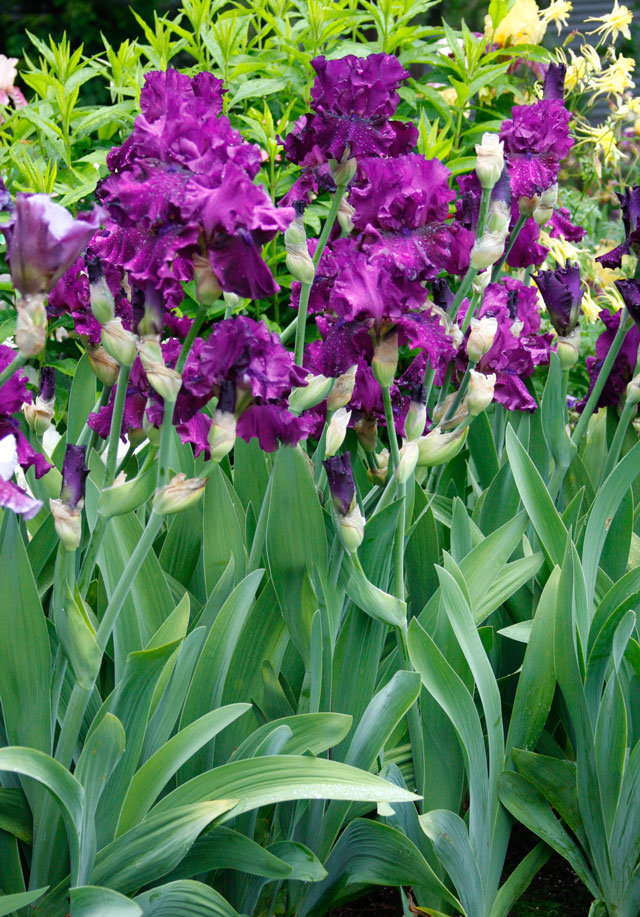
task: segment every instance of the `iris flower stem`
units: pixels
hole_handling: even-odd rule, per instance
[[[200,305],[197,313],[182,346],[175,369],[178,373],[182,373],[191,348],[195,339],[203,324],[208,312],[209,305]]]
[[[27,358],[21,354],[18,354],[12,361],[0,374],[0,387],[14,375],[21,367],[25,363]]]
[[[448,310],[449,315],[454,321],[461,304],[479,271],[477,269],[470,266],[466,273],[451,305]],[[476,238],[479,239],[483,235],[489,208],[491,196],[491,189],[483,189],[482,192],[478,220],[476,230]]]
[[[604,482],[617,464],[624,439],[629,425],[633,416],[637,409],[637,402],[627,398],[614,435],[604,469],[602,473],[601,482]]]
[[[498,279],[502,271],[504,265],[510,253],[513,248],[521,230],[528,217],[524,214],[520,214],[516,223],[513,228],[509,237],[509,243],[503,255],[493,268],[491,277],[491,281],[494,282]]]
[[[168,479],[169,469],[169,457],[171,437],[173,425],[173,417],[175,406],[175,402],[170,402],[165,400],[160,437],[160,443],[158,453],[158,468],[157,487],[158,489],[166,485]]]
[[[121,432],[124,409],[131,367],[121,365],[118,379],[111,423],[106,466],[103,484],[103,488],[111,486],[115,477],[117,455]]]
[[[295,343],[294,352],[296,365],[302,365],[303,359],[309,298],[312,284],[302,283],[297,317],[289,325],[281,334],[281,340],[284,344],[288,340],[295,329]],[[336,190],[313,257],[313,263],[316,268],[326,246],[328,239],[336,220],[340,204],[348,185],[338,185]]]
[[[469,384],[471,371],[475,368],[476,362],[470,360],[454,399],[443,419],[443,423],[444,423],[452,419],[455,415],[463,399]]]
[[[604,361],[584,409],[571,438],[576,447],[580,444],[604,387],[608,379],[612,367],[625,339],[629,326],[627,320],[627,313],[626,308],[621,315],[620,322],[615,337]]]
[[[111,423],[106,465],[103,482],[103,489],[111,486],[115,478],[118,446],[119,442],[129,377],[131,368],[121,365],[117,385]],[[106,517],[98,515],[94,528],[91,534],[79,574],[77,583],[80,594],[85,598],[93,573],[97,556],[103,540],[108,522]]]
[[[77,440],[77,445],[88,445],[86,454],[87,458],[94,447],[97,439],[97,433],[91,429],[86,422]],[[105,385],[102,390],[100,396],[96,402],[92,413],[96,413],[108,403],[112,387]]]

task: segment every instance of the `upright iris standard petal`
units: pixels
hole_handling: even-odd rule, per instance
[[[326,472],[333,503],[339,515],[346,516],[352,507],[355,499],[355,486],[349,453],[345,453],[326,459],[323,463]]]
[[[582,297],[579,265],[567,263],[566,267],[537,273],[533,278],[540,291],[546,306],[552,324],[559,336],[564,337],[568,336],[576,326],[580,312]]]
[[[68,210],[53,202],[48,195],[19,193],[16,198],[15,209],[10,223],[0,226],[7,240],[7,252],[12,280],[15,287],[23,296],[49,292],[64,273],[76,260],[92,238],[99,226],[101,215],[97,209],[85,219],[75,219]]]
[[[564,88],[566,72],[566,68],[565,64],[549,63],[544,82],[543,93],[543,99],[548,100],[564,100]]]
[[[81,507],[84,502],[86,477],[89,473],[85,463],[86,446],[67,444],[63,463],[61,501],[71,508]]]
[[[640,185],[635,185],[617,193],[621,205],[623,222],[625,231],[625,238],[621,245],[595,259],[604,267],[610,269],[617,269],[621,267],[623,256],[629,254],[634,249],[637,254],[640,247]]]

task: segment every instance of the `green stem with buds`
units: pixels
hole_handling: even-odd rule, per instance
[[[466,393],[469,384],[471,371],[476,367],[476,362],[470,360],[454,399],[447,412],[442,422],[445,423],[454,417]]]
[[[14,375],[21,367],[25,363],[27,358],[21,354],[18,354],[12,361],[0,374],[0,387]]]
[[[301,283],[301,287],[298,314],[280,335],[282,343],[286,343],[295,331],[295,345],[294,352],[296,365],[302,365],[304,348],[309,298],[312,284]],[[336,220],[340,204],[348,185],[338,185],[335,193],[312,260],[315,268],[319,263]]]

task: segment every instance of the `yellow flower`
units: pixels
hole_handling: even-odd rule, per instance
[[[585,22],[601,22],[602,24],[588,34],[601,34],[605,42],[609,36],[612,36],[612,40],[615,44],[617,37],[621,32],[625,39],[630,40],[631,36],[629,26],[633,18],[633,13],[625,6],[619,6],[618,0],[614,0],[614,6],[610,14],[600,17],[589,17]]]
[[[615,311],[619,311],[624,308],[625,304],[616,286],[611,285],[605,290],[600,298],[606,301],[609,306]]]
[[[584,315],[588,322],[592,324],[597,320],[600,308],[588,287],[583,291],[582,306],[582,310]]]
[[[594,77],[593,84],[597,94],[605,94],[622,95],[627,89],[631,89],[635,87],[635,83],[631,78],[631,74],[635,67],[635,60],[632,58],[627,58],[622,56],[618,56],[609,67],[598,76]]]
[[[594,279],[597,285],[602,289],[606,289],[612,286],[615,280],[624,277],[624,271],[617,269],[611,269],[603,267],[599,261],[594,261],[593,266]],[[603,240],[595,252],[594,258],[611,251],[617,244],[614,240]]]
[[[449,87],[438,89],[439,93],[446,103],[451,106],[455,106],[457,102],[457,90],[453,87],[449,86]]]
[[[573,8],[571,0],[552,0],[551,5],[545,10],[541,10],[540,17],[545,26],[554,21],[559,35],[563,26],[566,26],[568,17]]]
[[[541,230],[539,242],[550,250],[550,254],[561,267],[565,266],[567,261],[573,261],[577,260],[579,253],[578,248],[570,241],[566,239],[557,237],[552,237],[547,233]]]
[[[611,124],[606,122],[598,126],[590,126],[584,125],[579,128],[580,132],[584,138],[583,142],[589,142],[593,144],[595,148],[595,152],[601,156],[605,164],[612,164],[618,162],[623,155],[617,146],[617,142],[613,128]]]
[[[565,88],[569,92],[580,83],[583,90],[589,86],[590,77],[601,70],[600,58],[595,48],[585,44],[580,49],[580,55],[576,55],[573,50],[569,48],[570,61],[563,49],[557,49],[556,58],[567,67],[565,78]]]
[[[508,44],[539,44],[544,36],[546,29],[546,23],[539,18],[539,9],[535,0],[516,0],[515,4],[494,30],[491,18],[488,14],[485,18],[485,36],[502,47]]]

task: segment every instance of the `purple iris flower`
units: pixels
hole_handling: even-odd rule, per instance
[[[598,401],[597,407],[613,407],[617,405],[635,371],[640,340],[640,330],[634,324],[627,332],[620,350],[615,359],[608,378]],[[623,310],[612,314],[603,309],[598,315],[606,327],[596,341],[595,356],[586,357],[586,367],[590,377],[590,384],[588,392],[582,400],[576,404],[576,409],[581,412],[584,408],[616,335]]]
[[[26,194],[20,193],[16,196],[15,209],[9,223],[0,225],[7,242],[7,252],[13,285],[23,296],[49,292],[64,273],[76,260],[94,234],[100,223],[101,213],[98,209],[75,220],[68,210],[54,203],[47,194]]]
[[[55,397],[55,372],[53,367],[49,366],[43,366],[40,372],[39,389],[39,397],[46,402],[52,402]]]
[[[554,238],[564,238],[573,242],[581,241],[587,232],[583,227],[573,224],[570,218],[570,214],[568,209],[564,207],[560,207],[554,211],[550,220],[551,228],[549,235]]]
[[[260,247],[289,225],[295,214],[291,208],[275,208],[263,188],[253,183],[261,162],[259,148],[245,141],[222,114],[222,83],[209,73],[202,73],[192,79],[173,70],[148,74],[141,95],[141,113],[136,120],[132,135],[106,159],[111,173],[100,185],[96,193],[112,217],[92,245],[103,261],[128,272],[131,283],[143,289],[152,283],[166,304],[165,323],[177,333],[185,332],[168,313],[182,302],[182,283],[194,278],[194,256],[207,259],[222,290],[253,298],[273,295],[278,288],[260,253]]]
[[[361,163],[356,183],[349,195],[349,201],[355,208],[353,223],[362,233],[360,245],[365,252],[385,257],[408,281],[433,279],[441,270],[460,275],[467,269],[474,236],[458,222],[448,222],[449,206],[456,196],[447,183],[451,172],[437,159],[428,160],[416,154],[408,154],[394,159],[367,159]]]
[[[615,285],[620,293],[627,309],[636,326],[640,327],[640,281],[633,279],[621,279],[615,281]]]
[[[75,509],[83,505],[85,493],[85,482],[89,471],[85,463],[86,446],[67,444],[63,462],[61,499],[68,507]]]
[[[498,329],[491,349],[481,358],[476,368],[484,374],[496,373],[494,399],[509,410],[535,411],[538,405],[529,393],[523,380],[531,376],[536,366],[548,363],[552,339],[552,334],[539,334],[540,318],[535,290],[510,277],[503,277],[501,282],[488,285],[478,317],[493,316],[498,320]],[[466,349],[464,344],[457,353],[456,364],[459,373],[463,372],[467,365]],[[459,313],[459,318],[463,317],[468,307],[464,302]]]
[[[26,385],[29,379],[18,371],[0,387],[0,439],[11,434],[15,439],[18,463],[25,471],[33,466],[37,478],[41,478],[45,474],[53,467],[42,454],[35,451],[24,434],[17,419],[13,415],[19,411],[23,403],[32,403],[32,396]],[[14,359],[16,352],[5,345],[0,345],[0,371],[4,370]]]
[[[57,317],[68,313],[73,317],[75,331],[92,345],[99,345],[101,338],[101,326],[92,313],[90,303],[90,287],[87,262],[93,256],[88,252],[86,257],[79,257],[57,282],[48,297],[47,311],[50,317]],[[131,328],[132,314],[131,305],[122,288],[122,271],[111,263],[103,263],[105,280],[114,298],[116,316],[122,319],[124,325],[127,329]]]
[[[616,192],[621,205],[625,236],[623,243],[607,253],[596,258],[605,268],[616,269],[621,267],[623,256],[629,254],[633,250],[638,253],[640,246],[640,184],[631,187],[625,188],[623,192]]]
[[[566,66],[563,64],[550,63],[547,68],[543,90],[543,100],[564,100],[564,88],[566,72]]]
[[[347,515],[355,497],[355,486],[351,464],[350,454],[347,452],[322,461],[326,472],[332,500],[337,512],[342,516]]]
[[[540,291],[548,312],[551,323],[559,336],[565,337],[571,333],[577,324],[581,309],[582,295],[579,265],[567,263],[566,267],[540,272],[532,277]]]
[[[570,114],[560,99],[549,100],[544,99],[531,105],[513,107],[511,119],[503,121],[500,136],[505,145],[505,153],[511,184],[512,195],[516,201],[523,197],[529,198],[551,187],[557,180],[560,161],[567,155],[574,142],[569,133],[568,126]]]
[[[284,151],[287,159],[305,167],[317,167],[331,159],[340,161],[343,157],[396,156],[406,152],[416,145],[418,133],[414,125],[391,120],[399,102],[397,88],[410,75],[393,55],[372,54],[363,59],[351,55],[335,60],[326,60],[323,56],[312,60],[311,65],[317,74],[311,92],[312,114],[302,116],[284,141]]]

